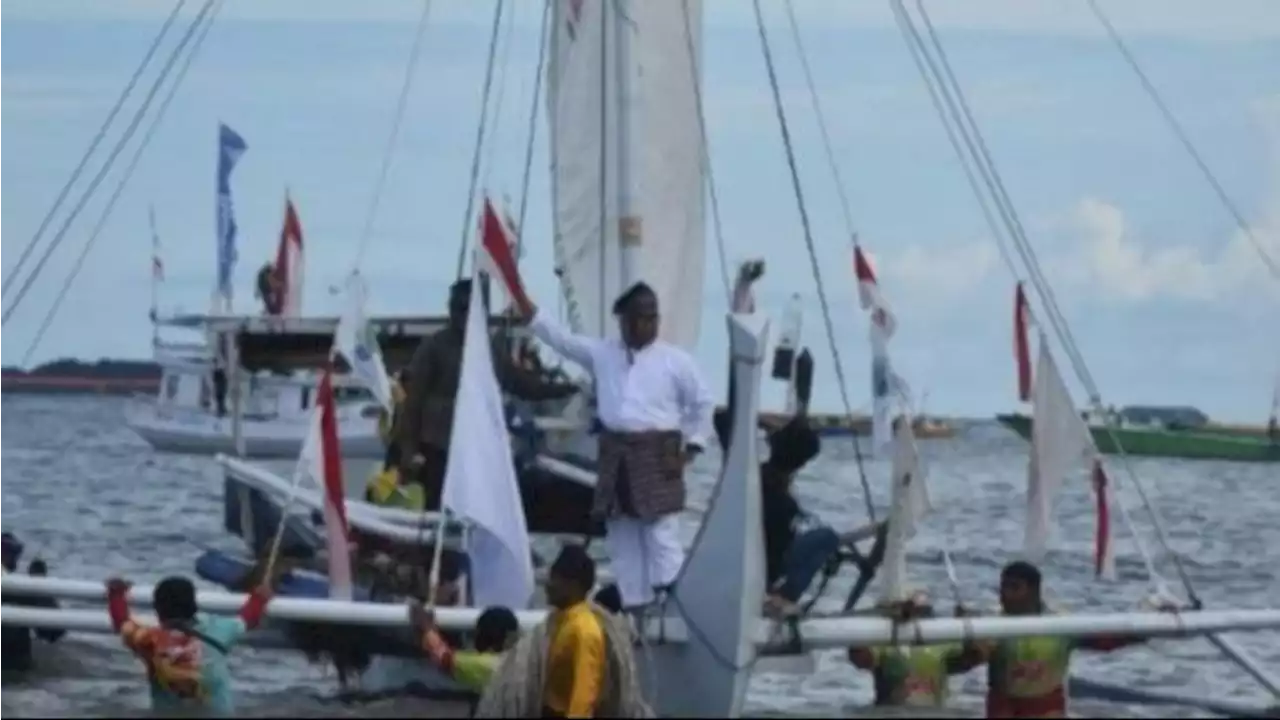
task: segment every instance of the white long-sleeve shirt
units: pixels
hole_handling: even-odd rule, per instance
[[[711,430],[715,402],[692,356],[680,347],[659,339],[642,349],[629,352],[621,339],[603,339],[577,335],[560,326],[539,309],[530,323],[530,331],[540,340],[593,375],[596,384],[598,417],[605,427],[616,432],[681,431],[687,443],[705,448]]]

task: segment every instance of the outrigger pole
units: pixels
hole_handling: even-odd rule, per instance
[[[1177,637],[1234,631],[1280,630],[1280,609],[1211,611],[1080,614],[1058,616],[943,618],[896,623],[886,618],[860,617],[806,619],[795,624],[795,636],[783,642],[788,645],[798,644],[805,651],[896,643],[919,644],[1041,636],[1078,637],[1121,634],[1154,637]],[[276,598],[267,607],[267,617],[278,620],[378,627],[411,627],[406,605],[295,598]],[[0,618],[0,624],[34,627],[58,627],[81,632],[111,632],[109,618],[103,609],[70,609],[56,610],[8,607]],[[105,601],[106,593],[103,583],[59,578],[6,575],[1,583],[6,594],[37,596],[84,601]],[[198,605],[207,612],[226,614],[238,612],[247,597],[242,594],[200,591]],[[476,608],[441,608],[436,609],[438,626],[446,630],[473,629],[481,610]],[[652,618],[648,630],[656,637],[662,634],[668,642],[688,642],[688,629],[679,618]],[[769,647],[777,642],[776,622],[761,619],[755,633],[758,646]],[[150,606],[152,587],[135,586],[128,595],[131,605]],[[547,619],[546,611],[518,611],[517,616],[522,627],[533,627]]]

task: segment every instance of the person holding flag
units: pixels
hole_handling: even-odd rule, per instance
[[[448,461],[461,375],[466,325],[473,292],[473,279],[465,278],[457,281],[450,288],[448,324],[444,329],[422,340],[407,367],[408,377],[398,430],[401,482],[412,482],[423,486],[427,510],[438,510]],[[526,401],[556,400],[569,397],[580,390],[576,385],[547,381],[540,375],[525,369],[514,359],[500,336],[493,336],[491,342],[494,369],[501,390]],[[509,229],[501,225],[493,229],[503,244],[503,252],[510,258]],[[493,208],[486,203],[486,221]],[[485,319],[488,315],[487,297],[485,298]]]
[[[535,337],[589,372],[595,380],[600,425],[597,481],[592,514],[605,520],[608,546],[625,610],[636,611],[652,604],[678,577],[686,556],[679,534],[679,513],[684,510],[686,497],[684,469],[703,449],[711,432],[715,401],[692,356],[682,348],[659,339],[660,309],[655,291],[641,280],[618,296],[612,308],[620,326],[620,339],[601,339],[573,334],[532,303],[520,283],[501,222],[491,206],[485,205],[484,254]]]

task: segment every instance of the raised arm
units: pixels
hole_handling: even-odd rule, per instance
[[[694,359],[686,355],[676,376],[681,400],[682,430],[687,444],[704,449],[708,441],[708,433],[712,431],[715,408],[715,401]]]
[[[600,340],[575,334],[560,325],[547,313],[541,309],[533,308],[529,325],[530,330],[535,337],[549,346],[561,355],[579,365],[589,372],[594,372],[593,355]]]
[[[126,647],[136,654],[142,654],[151,640],[151,630],[132,620],[127,600],[127,596],[130,586],[128,582],[120,579],[112,579],[107,581],[107,590],[108,610],[113,629],[121,638]]]

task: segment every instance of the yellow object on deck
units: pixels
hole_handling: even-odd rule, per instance
[[[374,474],[370,479],[367,486],[371,500],[374,504],[387,507],[395,507],[422,512],[425,506],[425,497],[422,487],[416,483],[401,485],[399,481],[399,471],[395,468],[389,468]]]

